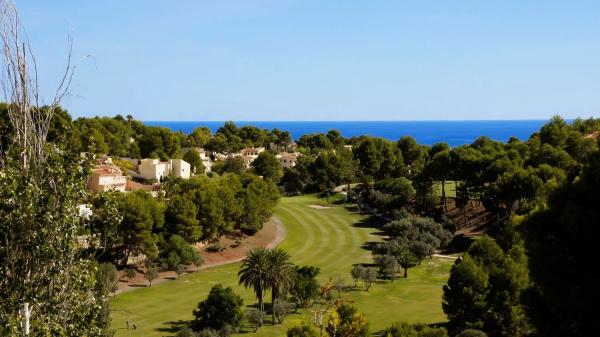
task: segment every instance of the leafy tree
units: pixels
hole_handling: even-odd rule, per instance
[[[532,214],[523,225],[525,232],[525,242],[529,255],[529,266],[534,285],[528,305],[535,326],[541,335],[558,335],[581,336],[589,335],[588,331],[594,331],[594,315],[596,303],[594,296],[589,295],[596,293],[596,286],[593,281],[593,270],[588,267],[594,265],[596,229],[600,218],[600,209],[598,205],[598,192],[600,188],[600,153],[596,152],[588,158],[588,162],[577,179],[558,188],[549,198],[548,207]]]
[[[371,288],[372,283],[376,281],[377,277],[377,270],[374,268],[370,267],[365,269],[365,271],[362,276],[362,279],[364,283],[366,291],[369,291],[370,286]]]
[[[243,301],[241,297],[235,293],[231,287],[223,288],[222,284],[216,284],[210,291],[207,299],[198,304],[198,308],[193,311],[194,319],[191,324],[192,330],[199,331],[208,328],[220,330],[228,326],[235,328],[239,327],[244,317],[242,309]]]
[[[264,292],[269,289],[268,277],[270,266],[269,262],[270,255],[268,250],[259,246],[249,251],[243,261],[239,273],[238,271],[239,283],[248,288],[252,288],[259,302],[259,310],[264,313]]]
[[[369,336],[369,328],[367,320],[364,314],[358,312],[356,308],[346,304],[342,304],[335,309],[331,314],[326,328],[328,335],[335,337],[339,336],[350,337],[365,337]]]
[[[210,139],[212,134],[210,129],[206,127],[198,127],[193,130],[188,137],[187,142],[188,142],[187,146],[196,147],[203,147]]]
[[[115,249],[120,247],[123,243],[123,239],[118,230],[119,225],[122,221],[123,217],[118,208],[118,192],[111,191],[109,192],[96,193],[91,196],[91,206],[92,212],[89,218],[90,232],[97,235],[99,240],[97,250],[99,259],[105,259],[107,255],[111,255]],[[114,257],[109,259],[115,261]]]
[[[202,230],[199,225],[199,222],[196,217],[197,213],[194,203],[187,198],[186,197],[177,195],[171,198],[168,203],[165,212],[165,220],[167,224],[167,233],[180,235],[186,239],[190,243],[196,242],[201,236]]]
[[[228,156],[225,160],[219,161],[213,164],[210,171],[216,172],[220,174],[223,174],[227,172],[231,173],[240,174],[246,170],[246,166],[244,160],[241,156]]]
[[[365,268],[361,265],[355,265],[351,270],[351,275],[354,282],[355,287],[359,286],[358,285],[358,282],[362,279],[365,272]]]
[[[526,336],[530,331],[529,323],[520,300],[522,291],[527,288],[528,282],[527,273],[522,256],[522,250],[511,249],[510,254],[506,254],[490,237],[483,236],[471,245],[462,260],[456,262],[452,269],[448,285],[444,287],[443,307],[449,318],[449,327],[456,332],[466,328],[480,329],[494,336]]]
[[[379,268],[379,273],[382,278],[387,278],[393,281],[400,268],[400,265],[395,257],[390,255],[381,255],[375,257],[375,261]]]
[[[152,228],[153,224],[152,215],[147,203],[137,194],[133,193],[121,195],[119,202],[119,211],[124,216],[118,227],[118,230],[123,240],[125,252],[123,261],[123,265],[127,265],[130,254],[141,253],[145,254],[148,258],[152,259],[158,256],[158,250],[156,246],[155,240],[152,234]]]
[[[200,156],[196,150],[192,148],[192,150],[187,151],[184,155],[182,159],[190,164],[192,172],[195,174],[204,174],[206,168],[205,167]]]
[[[118,283],[120,279],[117,269],[114,264],[110,263],[101,263],[98,269],[97,280],[98,286],[102,293],[106,295],[116,292]]]
[[[255,332],[257,332],[259,327],[263,324],[265,316],[265,313],[259,310],[251,309],[247,311],[246,315],[248,322],[252,324],[255,330]]]
[[[125,274],[128,280],[128,282],[130,282],[135,279],[135,277],[137,274],[136,270],[132,268],[128,268],[125,270]]]
[[[448,316],[450,323],[458,328],[462,327],[483,328],[482,318],[487,306],[486,301],[489,290],[489,275],[476,264],[470,256],[466,255],[464,257],[456,261],[451,270],[450,277],[447,285],[444,286],[443,304],[442,305],[444,311]]]
[[[316,278],[319,273],[319,268],[311,266],[305,266],[301,267],[296,267],[296,278],[294,284],[290,289],[290,293],[292,296],[292,300],[296,305],[297,307],[304,308],[309,306],[312,300],[316,299],[319,294],[319,285]]]
[[[151,267],[148,267],[144,276],[148,281],[149,282],[149,286],[152,287],[152,281],[159,277],[159,272],[158,268],[154,266],[149,266]]]
[[[256,174],[274,182],[278,182],[282,178],[283,174],[283,170],[282,166],[277,159],[272,153],[268,151],[264,151],[259,154],[257,158],[252,161],[251,166]]]
[[[290,303],[286,300],[282,298],[277,298],[273,303],[272,310],[274,315],[277,319],[278,324],[282,324],[285,319],[290,312]]]

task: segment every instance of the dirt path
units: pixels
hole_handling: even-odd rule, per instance
[[[234,238],[225,237],[221,238],[219,242],[227,248],[224,251],[215,253],[207,252],[204,246],[197,246],[205,262],[199,267],[187,266],[186,273],[190,273],[205,269],[238,262],[244,259],[247,252],[253,248],[260,247],[273,248],[280,244],[284,239],[286,234],[285,227],[277,217],[273,216],[255,235],[246,237],[242,239],[242,245],[236,246]],[[136,277],[130,282],[124,275],[124,271],[120,271],[121,280],[118,282],[116,294],[130,291],[148,286],[148,282],[144,277],[143,268],[138,268]],[[153,281],[152,285],[158,284],[170,280],[174,280],[177,276],[175,272],[170,271],[160,273],[158,278]]]

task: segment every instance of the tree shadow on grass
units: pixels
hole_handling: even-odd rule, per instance
[[[167,321],[162,324],[167,326],[165,327],[160,327],[155,329],[155,331],[171,333],[176,333],[179,331],[185,326],[189,325],[190,321],[179,320],[175,320],[177,321]]]

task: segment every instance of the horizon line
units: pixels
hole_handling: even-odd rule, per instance
[[[212,122],[210,123],[219,122],[242,122],[246,123],[251,122],[320,122],[371,122],[488,122],[509,121],[513,121],[517,122],[522,121],[549,121],[552,117],[548,118],[542,119],[438,119],[406,120],[367,120],[369,119],[361,120],[236,120],[232,119],[214,120],[137,120],[143,122]],[[578,118],[562,118],[566,121],[572,121]],[[582,119],[586,119],[588,118],[577,117]]]

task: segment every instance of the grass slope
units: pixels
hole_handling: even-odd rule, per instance
[[[286,226],[286,237],[280,246],[292,254],[293,262],[299,265],[314,265],[321,268],[320,282],[325,282],[330,278],[343,277],[349,287],[352,283],[349,271],[354,263],[371,263],[371,253],[363,248],[370,243],[382,240],[366,216],[350,212],[341,206],[324,209],[313,209],[310,205],[325,205],[325,201],[314,196],[301,196],[282,199],[274,212]],[[192,311],[206,296],[210,288],[217,283],[233,287],[244,299],[246,305],[254,305],[256,301],[251,291],[237,285],[237,274],[240,264],[236,263],[182,276],[179,280],[171,281],[119,295],[112,301],[113,324],[118,336],[159,336],[172,335],[178,325],[192,318]],[[447,279],[451,261],[441,259],[425,260],[422,265],[409,270],[409,278],[374,285],[367,293],[362,287],[342,293],[342,299],[355,305],[368,316],[372,333],[382,329],[398,320],[429,323],[445,321],[446,317],[441,309],[442,286]],[[288,327],[310,319],[313,314],[310,309],[289,316],[283,325],[272,326],[268,324],[259,330],[255,336],[284,336]],[[138,330],[125,330],[127,320],[135,320]]]

